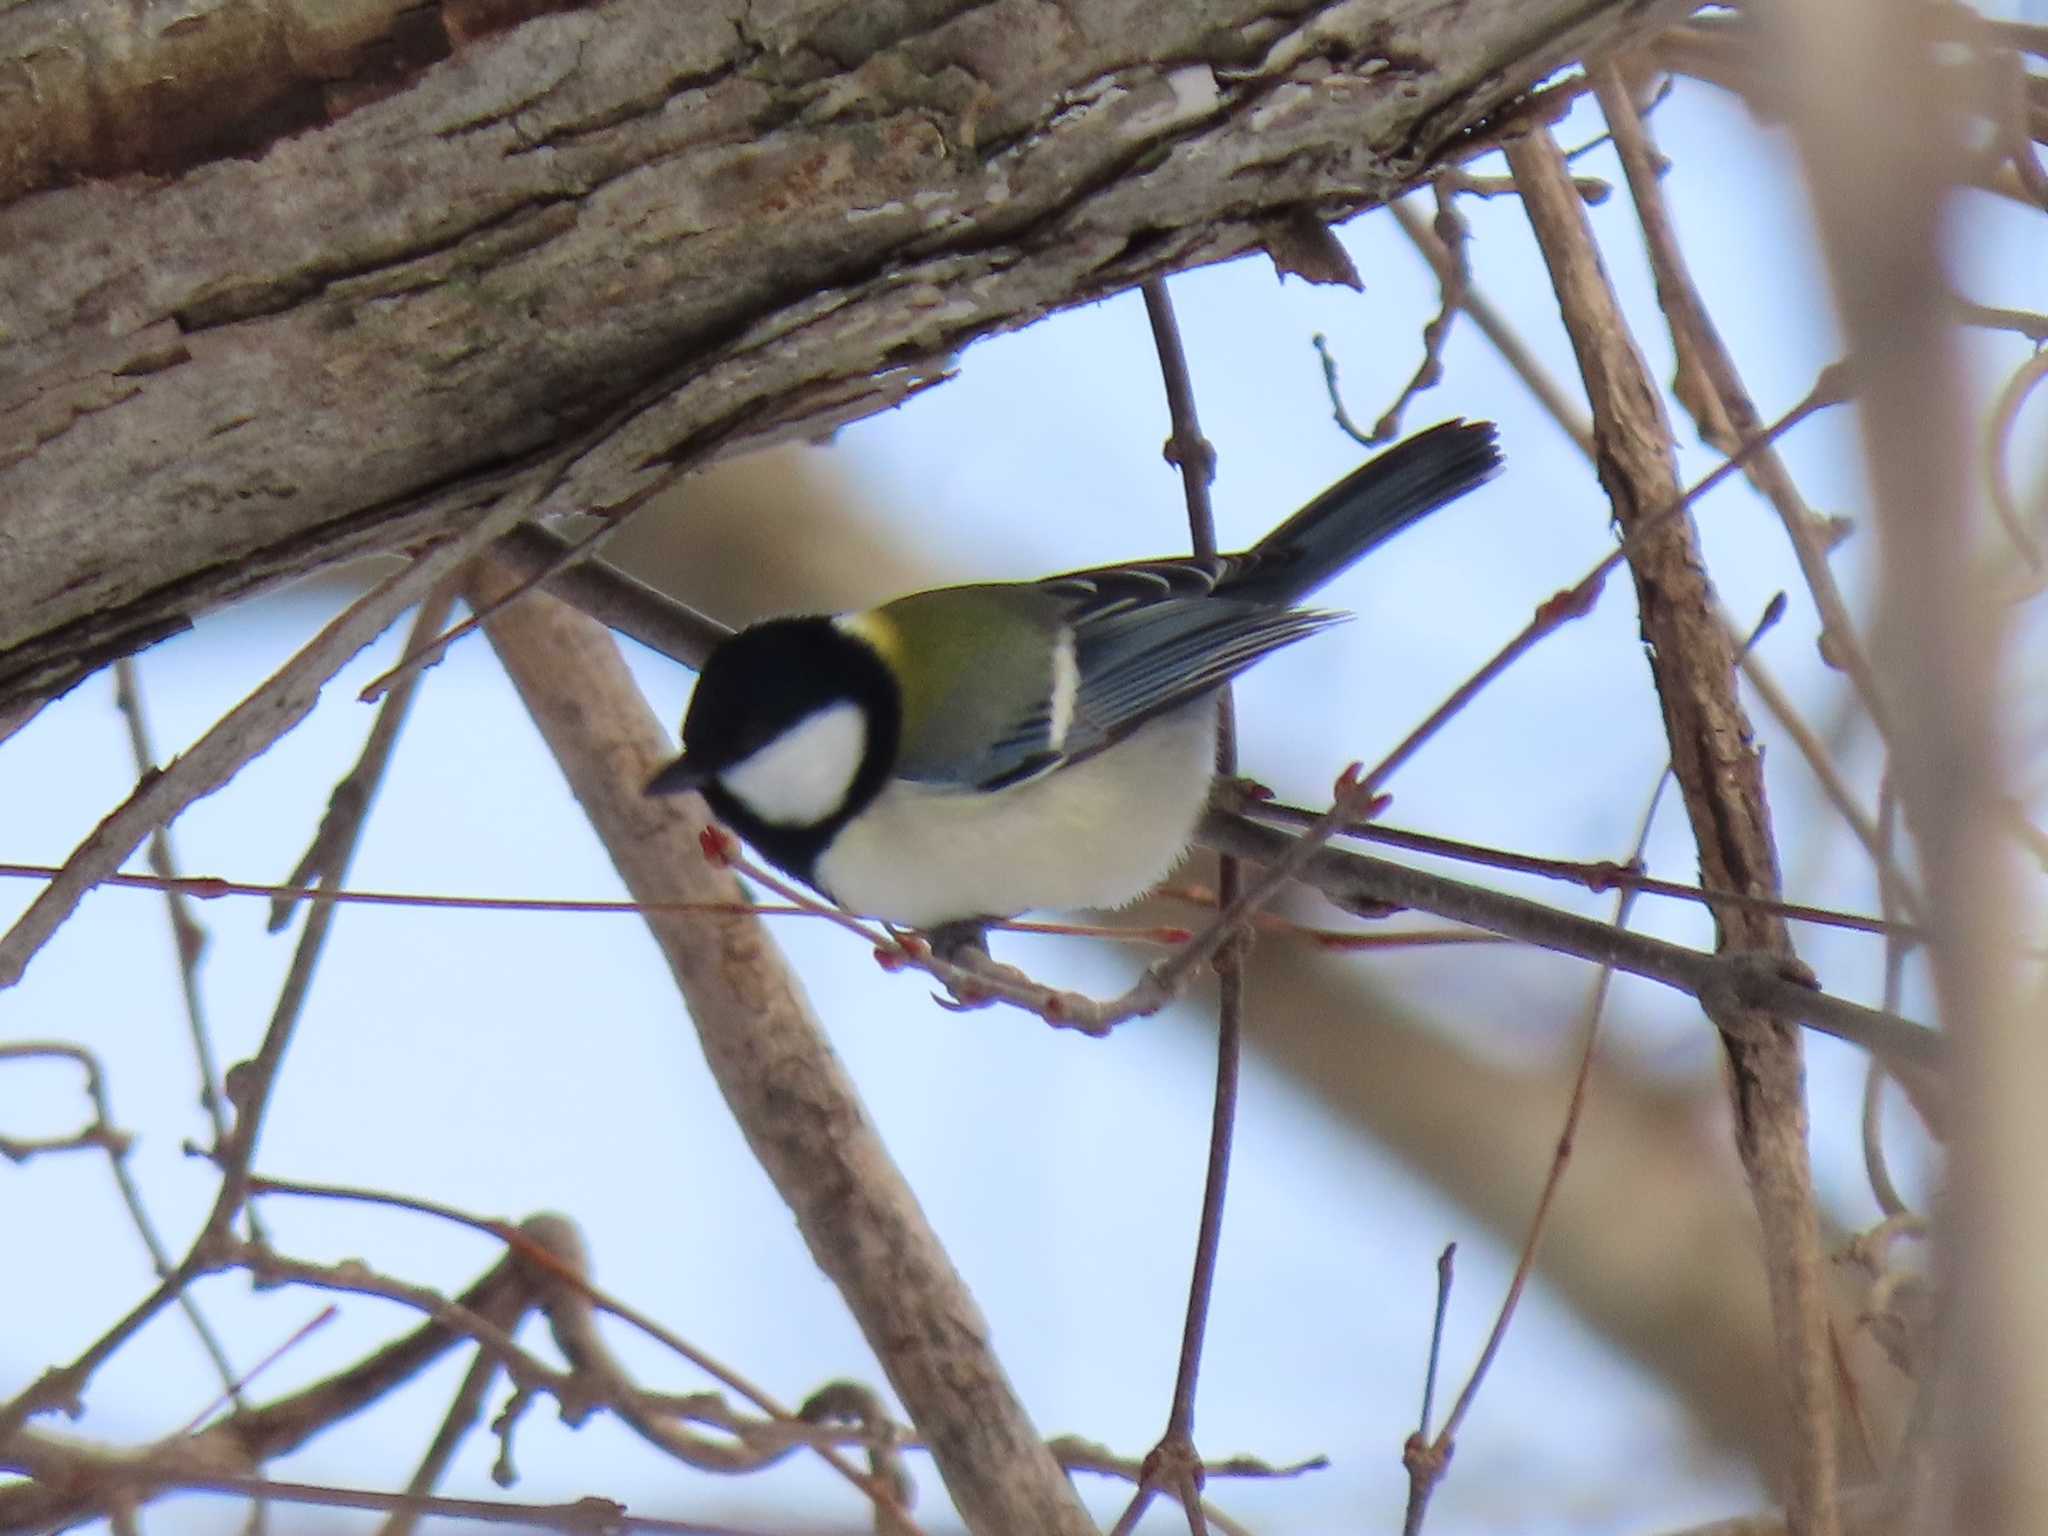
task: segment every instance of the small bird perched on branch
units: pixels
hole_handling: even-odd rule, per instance
[[[648,794],[701,791],[714,814],[771,862],[851,910],[929,932],[1040,908],[1114,907],[1135,899],[1168,873],[1186,851],[1210,793],[1216,759],[1216,691],[1261,658],[1346,617],[1294,605],[1385,540],[1492,477],[1501,468],[1493,424],[1450,421],[1414,436],[1361,466],[1240,555],[1164,558],[1067,573],[1032,582],[964,585],[919,592],[855,614],[771,618],[732,635],[707,658],[682,725],[683,755],[653,776]]]

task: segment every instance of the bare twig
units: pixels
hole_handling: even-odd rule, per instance
[[[1983,445],[1985,481],[1991,505],[2006,533],[2034,570],[2034,579],[2021,587],[2029,596],[2040,589],[2045,567],[2038,534],[2021,511],[2012,483],[2009,453],[2019,412],[2032,390],[2048,378],[2048,350],[2038,351],[2019,365],[2001,388],[1986,423]]]
[[[78,1476],[103,1478],[109,1485],[110,1495],[134,1497],[115,1478],[125,1473],[153,1494],[175,1491],[206,1492],[322,1508],[396,1512],[559,1531],[568,1536],[617,1536],[626,1532],[646,1532],[656,1536],[768,1536],[764,1533],[667,1517],[634,1515],[612,1500],[591,1496],[564,1504],[543,1504],[416,1495],[293,1482],[250,1476],[237,1477],[196,1469],[186,1473],[87,1465],[77,1468]]]
[[[1534,397],[1541,403],[1564,432],[1590,455],[1592,450],[1591,426],[1581,403],[1545,368],[1508,320],[1500,314],[1468,278],[1458,288],[1460,306]],[[1436,273],[1440,284],[1448,288],[1454,283],[1457,259],[1404,201],[1397,200],[1386,205],[1395,221]]]
[[[468,1434],[482,1419],[485,1401],[500,1368],[495,1358],[479,1349],[404,1492],[407,1498],[415,1500],[431,1495]],[[380,1536],[409,1536],[416,1530],[422,1511],[415,1503],[394,1507],[380,1530]]]
[[[1434,1400],[1439,1378],[1443,1336],[1453,1283],[1456,1243],[1447,1244],[1436,1261],[1437,1286],[1418,1426],[1404,1443],[1402,1459],[1411,1481],[1403,1521],[1402,1536],[1419,1536],[1426,1513],[1430,1494],[1448,1466],[1449,1441],[1431,1435]]]
[[[1805,970],[1755,954],[1706,954],[1561,911],[1530,900],[1348,851],[1316,847],[1291,875],[1344,909],[1379,916],[1406,908],[1657,981],[1695,998],[1733,999],[1919,1068],[1938,1068],[1944,1052],[1939,1034],[1898,1016],[1836,998],[1819,990]],[[886,969],[914,969],[937,978],[959,997],[1007,1002],[1056,1025],[1100,1036],[1125,1020],[1157,1012],[1172,996],[1151,972],[1124,995],[1104,1001],[1052,988],[1003,966],[994,974],[947,965],[915,936],[877,932],[739,856],[724,834],[717,833],[718,862],[859,935],[873,946]],[[1273,867],[1296,857],[1301,839],[1237,812],[1213,808],[1196,831],[1201,845]]]
[[[1172,1487],[1196,1536],[1206,1527],[1200,1499],[1203,1471],[1193,1437],[1196,1390],[1220,1246],[1240,1074],[1245,989],[1243,953],[1249,934],[1215,956],[1219,987],[1217,1063],[1206,1171],[1180,1352],[1167,1424],[1160,1440],[1147,1457],[1138,1489],[1119,1524],[1135,1524],[1155,1486]],[[1217,550],[1210,491],[1215,455],[1200,427],[1186,357],[1165,282],[1157,278],[1144,284],[1143,295],[1163,379],[1171,426],[1166,456],[1181,469],[1192,550],[1197,558],[1213,559]],[[1217,773],[1228,777],[1236,773],[1236,740],[1230,689],[1218,692]],[[1218,906],[1226,909],[1241,889],[1239,861],[1225,856],[1218,867]]]
[[[199,1103],[211,1121],[217,1141],[226,1134],[226,1110],[220,1094],[220,1079],[197,973],[207,940],[206,931],[189,912],[189,898],[173,887],[165,886],[164,894],[179,971],[187,1018],[199,1079]],[[113,670],[116,705],[126,724],[139,782],[157,771],[156,755],[151,744],[141,696],[138,665],[132,656],[117,659]],[[152,830],[147,842],[149,867],[159,877],[172,881],[179,873],[168,828],[160,826]]]
[[[768,1442],[779,1448],[808,1443],[819,1450],[824,1460],[856,1487],[869,1492],[869,1480],[815,1437],[805,1436],[802,1419],[746,1377],[593,1283],[584,1241],[572,1225],[560,1217],[539,1217],[520,1224],[479,1216],[433,1200],[381,1190],[255,1176],[250,1181],[251,1196],[281,1196],[362,1203],[412,1212],[472,1229],[508,1244],[541,1279],[538,1294],[552,1321],[566,1317],[567,1338],[557,1338],[573,1362],[590,1365],[600,1382],[628,1380],[586,1318],[590,1307],[611,1313],[752,1403],[774,1423],[771,1437],[762,1421],[743,1421],[734,1416],[718,1417],[719,1426],[758,1445]],[[633,1393],[646,1400],[651,1396],[633,1388]]]
[[[416,1482],[430,1482],[463,1432],[476,1421],[489,1377],[503,1367],[516,1383],[515,1408],[548,1393],[572,1425],[598,1407],[618,1416],[659,1449],[691,1465],[714,1471],[749,1472],[768,1466],[799,1447],[813,1448],[872,1498],[900,1536],[917,1536],[902,1506],[899,1476],[862,1476],[833,1447],[850,1436],[817,1414],[798,1419],[771,1405],[767,1421],[733,1413],[715,1394],[665,1395],[640,1389],[607,1348],[590,1321],[594,1304],[625,1312],[589,1286],[581,1238],[565,1219],[541,1215],[518,1225],[484,1221],[413,1200],[371,1192],[274,1185],[272,1189],[431,1209],[502,1238],[513,1251],[459,1298],[451,1299],[350,1261],[331,1265],[294,1260],[256,1245],[232,1245],[220,1256],[267,1285],[286,1282],[380,1297],[424,1311],[433,1323],[322,1382],[260,1409],[242,1408],[202,1430],[194,1428],[139,1452],[112,1452],[29,1433],[0,1443],[0,1468],[18,1467],[42,1483],[0,1489],[0,1530],[11,1531],[139,1504],[186,1482],[191,1471],[254,1470],[400,1385],[455,1341],[475,1341],[482,1351]],[[570,1368],[559,1372],[520,1348],[511,1336],[526,1310],[544,1309]],[[850,1432],[890,1469],[894,1427],[878,1420]],[[692,1420],[733,1438],[713,1440],[683,1428]],[[402,1528],[419,1510],[392,1506]],[[680,1343],[655,1327],[662,1342]]]
[[[289,878],[287,885],[300,888],[312,883],[327,891],[341,888],[360,838],[363,824],[380,785],[412,701],[421,673],[409,672],[393,687],[378,711],[357,761],[335,786],[313,838]],[[449,578],[426,595],[417,612],[403,653],[410,654],[441,629],[455,600],[456,584]],[[274,897],[268,927],[274,933],[286,925],[297,899],[287,894]]]
[[[591,510],[601,521],[578,541],[561,540],[559,550],[539,563],[539,568],[522,577],[516,587],[497,600],[497,608],[512,603],[529,590],[544,588],[558,581],[569,581],[576,566],[594,557],[605,541],[626,524],[629,518],[679,482],[690,470],[690,464],[673,465],[611,507]],[[424,639],[387,670],[362,687],[358,696],[362,702],[376,702],[402,680],[438,663],[452,643],[478,630],[498,608],[473,613],[448,631]],[[537,540],[523,539],[516,541],[529,552],[541,547]]]
[[[1883,1089],[1888,1075],[1881,1060],[1873,1056],[1867,1064],[1861,1119],[1861,1132],[1866,1168],[1874,1197],[1887,1217],[1908,1214],[1908,1207],[1893,1181],[1883,1147]],[[1887,938],[1884,960],[1883,1007],[1896,1011],[1902,994],[1906,945],[1895,936]],[[1894,849],[1899,807],[1891,776],[1887,772],[1880,787],[1879,810],[1880,845],[1888,858]],[[1880,892],[1887,913],[1892,903],[1889,892]]]
[[[1737,662],[1743,675],[1772,718],[1790,736],[1826,798],[1871,857],[1877,874],[1881,895],[1888,907],[1900,907],[1917,923],[1924,910],[1918,895],[1898,865],[1876,825],[1857,802],[1854,792],[1841,776],[1825,743],[1802,716],[1770,671],[1752,651],[1745,649],[1737,652]],[[1884,926],[1889,929],[1894,920],[1888,916]],[[1732,621],[1723,615],[1732,635]]]
[[[426,551],[354,603],[295,654],[293,658],[211,727],[192,748],[140,787],[81,843],[64,865],[64,873],[43,890],[0,941],[0,990],[17,983],[31,958],[70,914],[86,891],[115,871],[151,830],[168,824],[189,803],[221,787],[246,764],[304,718],[335,673],[437,582],[519,522],[549,494],[591,442],[586,436],[530,476],[525,491],[506,495],[465,532]]]
[[[1453,172],[1435,179],[1431,187],[1436,207],[1431,233],[1447,259],[1441,266],[1432,263],[1439,276],[1440,298],[1438,310],[1422,331],[1423,356],[1413,376],[1374,426],[1366,445],[1386,443],[1399,434],[1402,414],[1416,396],[1441,381],[1443,374],[1442,354],[1454,320],[1466,301],[1472,282],[1468,253],[1469,229],[1455,205]],[[1469,177],[1463,190],[1472,190]]]
[[[313,903],[256,1055],[236,1068],[227,1085],[237,1111],[233,1131],[213,1152],[223,1179],[212,1211],[194,1252],[210,1262],[228,1241],[232,1226],[246,1204],[251,1167],[277,1076],[306,999],[337,910],[332,902]],[[342,782],[300,871],[318,866],[320,888],[339,888],[352,860],[370,802],[410,702],[413,689],[409,686],[386,699],[357,765]],[[438,621],[454,599],[446,574],[423,595],[421,618]],[[406,646],[409,651],[434,629],[417,621]],[[404,681],[410,686],[417,676],[409,673]]]
[[[143,1200],[141,1190],[126,1162],[130,1139],[113,1124],[104,1073],[96,1056],[82,1047],[62,1042],[0,1042],[0,1060],[51,1057],[73,1060],[83,1072],[85,1090],[93,1108],[93,1121],[75,1136],[53,1143],[31,1144],[0,1137],[0,1155],[18,1162],[38,1151],[91,1147],[103,1151],[130,1220],[149,1256],[159,1283],[172,1284],[175,1267]],[[194,1298],[179,1285],[174,1294],[231,1400],[241,1403],[240,1380],[219,1337]]]
[[[1554,909],[1540,903],[1345,850],[1321,848],[1297,870],[1297,878],[1348,910],[1413,909],[1598,964],[1612,963],[1621,970],[1721,1004],[1735,1000],[1789,1023],[1799,1023],[1923,1069],[1938,1067],[1945,1050],[1940,1034],[1896,1016],[1820,992],[1801,968],[1764,955],[1731,951],[1709,955]],[[1295,838],[1235,812],[1212,810],[1197,833],[1203,845],[1265,863],[1286,857]]]
[[[1343,827],[1339,836],[1567,882],[1598,892],[1624,888],[1653,896],[1696,903],[1711,908],[1726,906],[1782,916],[1792,920],[1917,942],[1921,935],[1909,923],[1743,893],[1712,890],[1656,877],[1614,862],[1568,860],[1512,851],[1370,822]],[[1276,801],[1260,800],[1246,803],[1241,809],[1260,820],[1303,827],[1315,821],[1316,813]]]
[[[47,1529],[89,1516],[121,1498],[146,1499],[197,1467],[210,1475],[225,1467],[252,1471],[269,1459],[283,1455],[411,1379],[463,1338],[440,1324],[429,1323],[342,1371],[270,1404],[236,1411],[198,1431],[135,1454],[91,1452],[89,1477],[0,1487],[0,1531]],[[455,1299],[455,1305],[509,1334],[532,1303],[530,1282],[519,1258],[508,1256]],[[65,1453],[74,1461],[85,1451],[23,1429],[17,1417],[12,1424],[0,1419],[0,1467],[15,1466],[35,1476],[39,1452]],[[161,1287],[81,1359],[84,1375],[169,1299]],[[38,1386],[54,1382],[60,1390],[81,1377],[53,1371]],[[65,1461],[51,1470],[60,1474],[77,1469]],[[43,1402],[23,1395],[32,1407]]]
[[[1515,1269],[1492,1328],[1471,1373],[1447,1417],[1440,1433],[1430,1439],[1430,1391],[1426,1388],[1420,1430],[1404,1449],[1403,1462],[1411,1477],[1403,1528],[1404,1536],[1418,1536],[1430,1498],[1450,1463],[1458,1430],[1497,1354],[1534,1266],[1547,1219],[1573,1151],[1591,1077],[1602,1019],[1616,971],[1605,965],[1598,972],[1583,1013],[1582,1044],[1567,1101],[1565,1119]],[[1665,790],[1674,777],[1667,763],[1649,797],[1627,860],[1632,865],[1641,861]],[[1626,889],[1617,896],[1612,925],[1623,930],[1638,893]],[[1433,1387],[1442,1323],[1442,1301],[1432,1345],[1429,1382]]]
[[[593,619],[693,669],[731,632],[723,625],[596,557],[573,558],[579,551],[564,538],[529,521],[516,527],[494,547],[494,553],[527,580],[543,577],[545,589]]]
[[[1694,420],[1703,440],[1723,453],[1732,453],[1743,435],[1730,420],[1702,352],[1720,348],[1719,338],[1699,299],[1661,189],[1662,156],[1655,150],[1620,67],[1610,59],[1592,67],[1589,71],[1636,206],[1649,258],[1659,306],[1666,318],[1675,355],[1674,395]]]

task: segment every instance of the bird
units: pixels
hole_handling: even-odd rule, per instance
[[[1502,465],[1493,424],[1452,420],[1415,434],[1352,471],[1241,554],[1160,558],[1074,571],[1031,581],[951,586],[910,594],[859,612],[771,617],[734,632],[705,658],[681,728],[682,753],[647,781],[649,796],[699,791],[715,817],[773,865],[850,911],[931,936],[977,941],[985,924],[1037,909],[1119,908],[1151,889],[1182,859],[1209,800],[1215,775],[1219,689],[1262,658],[1349,617],[1299,602],[1383,542],[1496,475]]]

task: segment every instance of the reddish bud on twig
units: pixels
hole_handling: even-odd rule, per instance
[[[722,828],[714,824],[707,824],[699,834],[700,848],[707,862],[718,868],[729,868],[739,851],[736,840]]]
[[[1560,591],[1538,607],[1535,617],[1539,630],[1546,632],[1573,620],[1583,617],[1592,611],[1604,586],[1604,572],[1602,577]]]

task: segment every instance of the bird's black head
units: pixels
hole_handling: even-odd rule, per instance
[[[649,781],[650,795],[700,789],[718,817],[779,866],[808,880],[811,862],[845,821],[878,794],[896,757],[901,716],[897,686],[876,649],[826,616],[773,619],[741,630],[719,646],[704,663],[682,727],[684,755]]]

